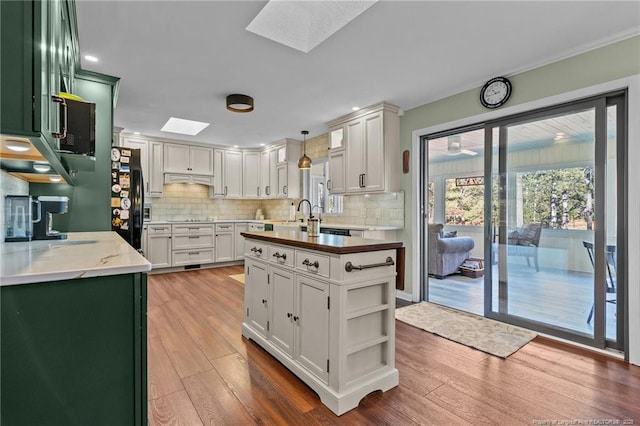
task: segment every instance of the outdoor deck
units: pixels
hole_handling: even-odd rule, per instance
[[[587,324],[587,318],[593,302],[593,274],[571,272],[541,268],[539,273],[524,264],[515,262],[509,268],[509,313],[522,317],[539,321],[587,334],[593,334],[593,322]],[[455,274],[440,280],[429,276],[429,301],[483,316],[484,310],[483,294],[484,278],[470,278]],[[616,315],[616,304],[607,303],[607,338],[615,339]],[[493,298],[493,306],[497,307],[497,266],[494,264],[493,275],[494,279]]]

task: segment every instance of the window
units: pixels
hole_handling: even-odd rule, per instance
[[[311,202],[312,206],[319,206],[319,209],[314,207],[314,214],[319,211],[325,214],[335,214],[342,213],[343,209],[343,197],[338,195],[331,195],[327,189],[326,184],[329,174],[329,164],[328,159],[324,158],[325,159],[313,160],[311,170],[303,170],[303,176],[304,198],[306,198]]]

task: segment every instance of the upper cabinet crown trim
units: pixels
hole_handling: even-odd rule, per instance
[[[377,103],[348,114],[339,117],[326,123],[331,128],[335,127],[357,118],[364,116],[373,112],[384,110],[386,112],[392,113],[397,115],[400,109],[399,107],[383,101]]]

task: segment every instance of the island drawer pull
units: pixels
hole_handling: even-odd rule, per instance
[[[198,251],[196,252],[188,252],[188,255],[197,255],[201,253]]]
[[[391,266],[396,265],[391,257],[387,257],[385,262],[381,263],[364,265],[354,266],[350,261],[345,264],[345,271],[347,272],[351,272],[354,270],[361,270],[379,267]]]
[[[279,252],[275,252],[272,256],[278,259],[278,260],[283,259],[281,260],[286,260],[286,253],[280,254]]]
[[[310,266],[315,268],[318,269],[319,267],[319,263],[317,260],[312,263],[310,262],[308,258],[306,258],[302,263],[302,264],[307,266],[308,267]]]
[[[252,249],[251,247],[251,251],[257,254],[261,255],[262,253],[262,248],[253,247]]]
[[[199,236],[188,236],[189,239],[198,239],[201,237]]]

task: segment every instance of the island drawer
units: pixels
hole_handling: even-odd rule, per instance
[[[312,252],[301,250],[296,250],[296,268],[303,271],[328,278],[330,271],[330,261],[329,257]]]
[[[268,255],[269,261],[276,264],[293,268],[294,266],[294,261],[295,251],[292,249],[284,246],[274,245],[270,245]]]
[[[342,256],[340,260],[340,273],[344,280],[360,279],[365,278],[371,278],[381,276],[394,276],[396,272],[396,250],[385,250],[381,251],[349,254]]]
[[[179,234],[177,235],[173,235],[172,240],[172,249],[175,250],[196,248],[209,248],[214,246],[214,239],[213,234],[199,235],[183,235]]]
[[[173,224],[172,227],[173,234],[181,234],[192,235],[199,234],[197,235],[208,234],[213,234],[214,230],[214,224]]]
[[[149,224],[147,228],[147,231],[148,235],[171,235],[172,231],[171,226],[170,224],[159,225]]]
[[[259,242],[258,241],[246,239],[245,242],[245,256],[257,258],[267,259],[268,253],[268,244]]]
[[[197,264],[214,263],[214,248],[209,248],[207,249],[197,249],[174,251],[173,254],[173,259],[172,266],[179,266]]]

